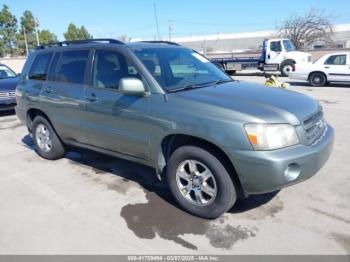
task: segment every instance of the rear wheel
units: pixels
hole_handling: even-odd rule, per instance
[[[35,146],[36,152],[43,158],[51,160],[55,160],[63,157],[65,153],[65,150],[63,145],[56,133],[49,122],[45,118],[41,116],[37,116],[34,120],[32,126],[33,138]]]
[[[312,73],[309,78],[309,81],[310,85],[315,87],[319,87],[323,86],[327,84],[327,80],[326,76],[322,73],[316,72],[317,73]]]
[[[192,146],[184,146],[177,149],[171,156],[168,162],[167,169],[167,180],[171,191],[176,200],[183,209],[192,214],[203,218],[212,219],[217,217],[230,209],[236,201],[237,197],[236,189],[230,176],[221,162],[211,153],[201,148]]]

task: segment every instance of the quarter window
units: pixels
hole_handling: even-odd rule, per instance
[[[44,81],[45,80],[47,79],[48,69],[49,64],[52,56],[52,53],[44,53],[42,54],[38,54],[35,58],[29,73],[29,79],[40,80]]]
[[[330,65],[346,65],[346,55],[334,55],[332,56],[331,56],[327,59],[325,64]]]
[[[66,51],[62,53],[61,58],[57,65],[57,66],[54,70],[53,81],[67,83],[84,84],[85,71],[88,59],[89,54],[89,50],[76,50],[72,51]]]

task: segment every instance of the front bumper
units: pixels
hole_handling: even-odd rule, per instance
[[[13,109],[15,108],[16,104],[16,100],[14,99],[7,99],[5,100],[0,100],[0,111],[14,110]]]
[[[329,125],[322,137],[316,144],[310,146],[298,145],[278,150],[268,151],[255,151],[226,149],[229,154],[237,173],[244,191],[247,194],[257,194],[271,192],[278,190],[284,187],[298,183],[307,179],[314,175],[327,161],[332,151],[334,139],[334,129]],[[299,167],[299,173],[298,177],[292,180],[288,179],[285,175],[286,168],[291,165]]]
[[[308,81],[308,75],[305,73],[303,73],[291,72],[289,76],[291,80],[292,79],[299,80]]]

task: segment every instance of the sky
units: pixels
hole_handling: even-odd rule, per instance
[[[63,40],[63,34],[67,29],[68,24],[72,22],[78,26],[84,25],[94,37],[110,37],[115,38],[123,34],[133,38],[154,39],[157,34],[157,29],[155,20],[154,3],[156,7],[160,37],[164,39],[168,38],[169,20],[172,26],[172,37],[189,36],[194,35],[269,30],[278,28],[290,14],[303,14],[311,8],[318,8],[333,14],[335,24],[350,23],[350,0],[294,0],[290,1],[264,0],[237,1],[233,0],[97,0],[21,0],[0,0],[0,7],[4,4],[8,5],[11,12],[19,18],[26,9],[31,10],[41,23],[39,29],[48,29],[56,34],[59,40]]]

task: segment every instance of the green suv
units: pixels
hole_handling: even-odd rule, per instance
[[[21,121],[26,124],[33,137],[37,153],[44,158],[52,160],[64,157],[66,149],[70,146],[82,147],[134,161],[153,167],[159,179],[166,179],[171,192],[181,208],[194,215],[206,218],[215,218],[229,210],[241,196],[275,191],[304,180],[315,174],[326,162],[332,150],[334,130],[324,121],[322,108],[318,102],[307,96],[295,92],[235,81],[197,52],[170,42],[161,41],[125,43],[110,39],[94,39],[81,41],[62,42],[49,46],[41,46],[29,56],[23,69],[16,92],[17,105],[16,112]]]

